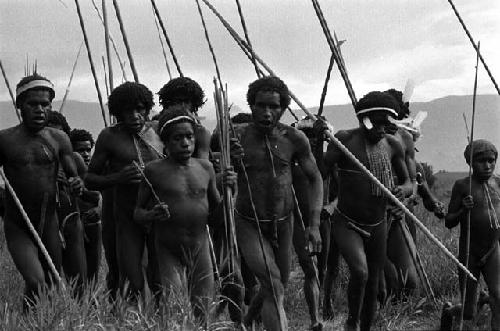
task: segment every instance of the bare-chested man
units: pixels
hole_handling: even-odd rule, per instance
[[[379,187],[374,184],[337,146],[331,143],[325,156],[326,166],[330,169],[337,168],[338,192],[337,203],[332,222],[332,238],[349,267],[350,277],[348,292],[349,313],[346,323],[346,330],[369,330],[376,311],[379,275],[385,263],[387,234],[385,218],[388,199]],[[401,145],[391,135],[386,135],[384,130],[390,116],[397,116],[398,105],[396,100],[388,94],[381,92],[371,92],[358,101],[355,110],[360,123],[360,128],[337,132],[336,137],[387,187],[400,199],[411,194],[413,190],[405,163],[405,156]],[[395,172],[403,185],[395,186],[393,181],[392,170]]]
[[[322,200],[322,179],[313,157],[308,141],[304,134],[296,129],[278,122],[281,116],[290,103],[290,98],[287,86],[278,77],[264,77],[250,84],[247,95],[247,101],[252,111],[253,123],[237,132],[241,146],[233,143],[231,153],[233,157],[241,157],[241,161],[233,160],[238,173],[238,194],[236,202],[236,228],[238,243],[242,255],[249,267],[258,278],[261,287],[259,292],[252,301],[245,322],[249,323],[259,311],[264,327],[270,331],[287,329],[287,321],[283,306],[284,290],[288,280],[290,269],[293,228],[293,215],[294,203],[291,189],[292,183],[291,165],[295,160],[309,181],[311,190],[309,196],[310,211],[308,217],[310,223],[305,235],[312,243],[313,253],[321,250],[321,240],[319,230],[319,219]],[[258,225],[262,231],[263,238],[259,238]],[[263,239],[263,251],[259,240]]]
[[[102,236],[101,232],[102,228],[101,223],[100,193],[97,191],[90,191],[85,188],[78,201],[80,212],[80,217],[82,221],[84,229],[84,242],[87,270],[87,279],[90,281],[97,281],[98,272],[100,266],[101,254]],[[70,138],[75,155],[76,153],[81,157],[85,165],[84,170],[85,176],[91,157],[91,152],[94,145],[94,141],[92,135],[88,131],[81,129],[73,129],[70,133]]]
[[[39,235],[54,263],[56,269],[61,270],[61,244],[58,233],[58,222],[56,212],[56,185],[58,168],[62,167],[66,174],[71,192],[80,195],[83,185],[78,175],[73,159],[70,140],[64,132],[46,126],[48,115],[55,95],[53,84],[47,79],[35,73],[22,79],[16,86],[16,105],[20,110],[23,121],[19,125],[0,131],[0,163],[7,177]],[[4,226],[7,245],[16,266],[25,281],[26,287],[24,302],[24,308],[33,300],[39,289],[49,283],[52,277],[47,264],[28,229],[12,196],[6,191]]]
[[[482,139],[474,141],[465,148],[464,156],[469,165],[472,147],[472,176],[470,181],[468,177],[457,180],[453,186],[451,199],[448,208],[448,213],[445,218],[445,226],[450,229],[460,224],[459,255],[459,260],[465,264],[466,254],[469,253],[467,267],[478,280],[481,273],[488,287],[489,301],[491,309],[491,330],[500,330],[500,249],[499,245],[500,231],[500,178],[494,174],[498,153],[496,148],[491,142]],[[478,283],[469,278],[465,279],[464,271],[459,271],[459,282],[461,292],[464,281],[466,282],[465,305],[463,313],[464,320],[471,320],[476,314],[476,308],[478,297]],[[453,317],[459,317],[462,305],[456,305],[452,307],[450,303],[446,303],[443,309],[441,320],[441,330],[451,330]],[[466,225],[468,212],[470,215],[470,245],[469,252],[466,252],[467,229]]]
[[[148,247],[148,277],[149,285],[155,293],[158,289],[154,287],[159,284],[153,279],[157,272],[157,264],[154,254],[155,253],[153,239],[149,227],[137,223],[133,220],[133,216],[140,179],[140,173],[134,163],[142,167],[149,162],[162,157],[163,146],[151,123],[147,123],[148,115],[153,105],[153,95],[146,86],[138,83],[126,82],[114,89],[110,95],[108,102],[109,112],[117,118],[117,124],[111,127],[106,128],[100,133],[96,143],[95,151],[90,162],[86,179],[87,187],[92,190],[101,190],[114,187],[113,202],[114,218],[116,229],[116,243],[121,289],[128,282],[132,294],[138,294],[143,290],[144,280],[142,268],[142,260],[144,249]]]
[[[211,257],[206,227],[208,223],[209,215],[215,211],[221,200],[216,186],[215,173],[211,164],[208,160],[191,157],[195,147],[195,120],[180,109],[161,115],[159,122],[159,134],[169,154],[168,158],[151,162],[146,167],[144,171],[146,178],[141,182],[135,214],[136,222],[153,223],[154,233],[162,284],[168,296],[172,291],[178,294],[184,289],[188,290],[194,310],[195,316],[204,320],[209,310],[209,304],[214,298],[214,282]],[[236,185],[236,176],[233,171],[228,178],[232,180],[232,185]]]

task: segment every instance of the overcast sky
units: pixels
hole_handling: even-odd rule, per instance
[[[448,95],[472,94],[475,59],[475,52],[446,0],[319,0],[331,29],[336,31],[339,39],[347,39],[342,48],[349,75],[358,98],[370,91],[393,87],[403,89],[407,79],[411,78],[417,82],[413,100],[424,101]],[[310,0],[241,0],[250,36],[256,52],[289,86],[308,107],[317,106],[330,56],[330,52]],[[83,39],[74,1],[70,0],[0,0],[0,56],[12,86],[23,76],[27,54],[31,62],[37,58],[39,73],[48,76],[56,85],[56,98],[62,98],[78,48]],[[156,0],[184,74],[198,81],[210,100],[213,92],[212,78],[215,72],[194,0]],[[120,0],[121,11],[140,81],[156,92],[169,79],[164,62],[149,0]],[[222,79],[228,83],[231,101],[245,110],[245,95],[248,83],[255,79],[253,67],[211,12],[202,4],[209,31],[221,69]],[[481,50],[494,75],[500,73],[500,0],[455,0],[456,5],[475,39],[481,41]],[[103,29],[90,0],[80,0],[91,45],[92,54],[100,76],[101,90],[105,93],[101,55],[105,55]],[[76,71],[69,98],[87,101],[97,101],[96,94],[86,53],[82,53]],[[326,104],[340,104],[350,102],[338,71],[334,69]],[[238,32],[242,31],[235,3],[231,0],[210,0]],[[107,0],[112,34],[118,46],[121,57],[127,59],[111,0]],[[478,93],[495,93],[485,71],[480,70]],[[117,59],[113,56],[115,86],[122,81]],[[0,88],[0,100],[9,100],[8,94],[3,81]],[[175,73],[173,62],[169,56],[170,66]],[[132,79],[131,71],[127,69],[128,79]],[[95,0],[100,8],[102,0]]]

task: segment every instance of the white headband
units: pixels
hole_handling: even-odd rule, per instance
[[[50,82],[46,80],[40,79],[38,80],[34,80],[27,83],[21,86],[16,89],[16,97],[17,97],[22,93],[30,89],[32,89],[38,87],[44,87],[50,89],[54,92],[54,85]]]
[[[381,110],[386,111],[397,117],[398,115],[396,111],[394,109],[385,107],[374,107],[370,108],[361,110],[355,114],[358,116],[363,114]]]
[[[159,135],[161,135],[166,126],[173,123],[177,122],[184,119],[188,120],[191,123],[195,123],[192,117],[185,115],[181,115],[183,116],[178,116],[171,119],[167,121],[163,124],[159,130]]]

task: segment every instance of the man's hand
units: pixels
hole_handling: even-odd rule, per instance
[[[333,135],[334,131],[334,130],[333,126],[329,125],[329,124],[324,116],[318,116],[318,118],[313,124],[313,129],[316,136],[325,141],[329,141],[329,137],[326,134],[327,131],[330,131]]]
[[[321,252],[321,243],[322,245],[320,232],[318,226],[310,226],[308,227],[307,227],[305,232],[306,238],[306,242],[310,243],[309,248],[310,246],[309,253],[312,255],[317,254]]]
[[[94,223],[99,221],[100,219],[100,215],[97,209],[98,208],[92,208],[87,211],[82,213],[82,220],[84,223],[85,224],[90,223]]]
[[[164,203],[160,203],[162,204],[156,204],[152,209],[150,212],[150,217],[151,221],[158,221],[162,222],[163,221],[167,221],[170,217],[171,216],[169,210],[168,205]]]
[[[398,200],[403,201],[405,197],[405,193],[403,187],[399,186],[395,186],[392,190],[392,193]]]
[[[433,213],[437,218],[442,219],[446,216],[446,213],[445,206],[442,202],[438,201],[435,204]]]
[[[71,193],[77,196],[79,196],[83,193],[84,185],[83,180],[79,177],[70,177],[69,179],[68,177],[68,182],[70,189]]]
[[[238,138],[231,138],[230,141],[230,155],[233,160],[237,160],[238,161],[242,159],[243,159],[244,155],[243,147],[242,147],[240,142]]]
[[[139,171],[135,165],[131,164],[130,164],[121,169],[119,173],[118,174],[118,182],[121,184],[136,184],[140,183],[141,177],[141,175]]]
[[[469,210],[473,208],[474,206],[474,204],[473,199],[471,195],[469,195],[462,199],[462,205],[463,205],[465,209]]]
[[[321,211],[321,219],[329,219],[333,214],[335,210],[335,208],[337,204],[337,200],[335,200],[323,206],[322,210]]]
[[[222,184],[225,186],[229,186],[233,191],[234,192],[236,191],[237,183],[237,173],[233,171],[233,168],[231,167],[229,168],[224,170],[222,176]]]

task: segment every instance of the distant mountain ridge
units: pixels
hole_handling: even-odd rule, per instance
[[[429,115],[422,125],[423,136],[417,143],[418,150],[417,159],[433,165],[435,171],[441,170],[454,171],[465,171],[467,167],[463,155],[463,151],[468,141],[462,114],[465,113],[470,125],[470,121],[472,105],[472,96],[447,96],[427,102],[412,102],[410,106],[413,115],[420,111],[427,111]],[[476,103],[475,139],[483,138],[491,141],[500,149],[500,95],[478,95]],[[64,110],[64,114],[67,118],[71,127],[88,129],[96,138],[104,126],[98,103],[67,100]],[[358,125],[354,112],[350,104],[344,105],[332,105],[324,107],[324,114],[337,130],[351,128]],[[0,103],[0,130],[18,123],[11,102],[5,101]],[[215,113],[209,108],[202,110],[201,115],[206,117],[203,121],[204,125],[211,130],[215,127]],[[287,112],[282,119],[284,123],[291,123],[294,119]],[[53,109],[58,109],[61,101],[54,101]],[[302,116],[302,111],[294,110],[296,114]],[[316,112],[317,107],[310,110]]]

